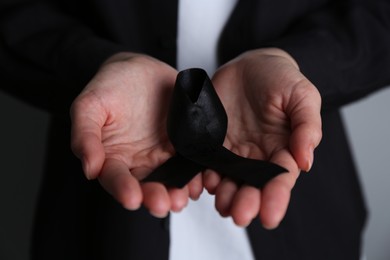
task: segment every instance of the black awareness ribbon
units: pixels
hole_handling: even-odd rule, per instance
[[[233,180],[239,184],[247,184],[259,188],[263,187],[269,180],[287,170],[280,166],[267,161],[253,159],[242,157],[232,152],[223,146],[227,128],[228,119],[224,108],[206,72],[202,69],[194,68],[180,71],[176,80],[167,121],[167,133],[176,153],[144,179],[143,182],[160,182],[168,186],[181,188],[185,185],[197,174],[206,169],[211,169]]]

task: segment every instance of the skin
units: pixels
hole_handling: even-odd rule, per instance
[[[128,53],[121,53],[112,57],[103,64],[100,70],[73,103],[71,108],[72,130],[72,150],[81,159],[85,175],[89,179],[98,178],[102,186],[127,209],[132,210],[138,209],[143,204],[155,217],[165,217],[169,211],[180,211],[188,202],[189,197],[194,199],[198,198],[202,190],[201,176],[196,177],[192,182],[182,189],[169,189],[158,183],[148,183],[142,184],[138,181],[145,176],[174,153],[168,140],[165,129],[165,124],[169,99],[177,73],[178,72],[166,64],[147,56]]]
[[[140,183],[140,180],[171,156],[174,152],[166,134],[165,125],[170,96],[177,74],[176,70],[164,63],[148,56],[130,53],[118,53],[106,61],[96,75],[75,100],[71,107],[72,129],[72,150],[81,159],[85,175],[89,179],[98,178],[103,187],[127,209],[132,210],[138,209],[142,204],[156,217],[164,217],[171,211],[180,211],[186,206],[189,198],[197,199],[205,186],[210,194],[215,194],[216,209],[223,217],[231,216],[237,225],[245,226],[258,216],[266,228],[276,228],[284,216],[290,197],[290,193],[299,175],[300,169],[307,171],[311,168],[313,160],[313,151],[321,140],[321,120],[320,116],[321,98],[315,87],[301,74],[295,61],[286,53],[279,49],[270,48],[256,50],[245,53],[223,66],[217,71],[212,80],[229,117],[228,131],[224,145],[236,153],[247,157],[270,160],[288,169],[289,173],[277,176],[261,190],[246,186],[239,187],[228,179],[208,170],[198,175],[182,189],[168,188],[158,183]]]
[[[222,216],[231,216],[236,224],[240,226],[247,226],[253,218],[259,216],[264,227],[271,229],[277,227],[286,213],[291,191],[300,173],[300,170],[309,171],[313,162],[313,151],[321,139],[321,119],[320,115],[321,103],[320,94],[311,82],[300,73],[298,66],[291,56],[279,49],[261,49],[247,52],[220,68],[213,77],[213,83],[225,107],[229,118],[227,136],[224,145],[231,150],[243,156],[271,161],[285,167],[289,172],[278,176],[272,180],[261,190],[248,186],[237,187],[235,183],[227,179],[223,179],[216,173],[209,171],[204,176],[204,185],[210,193],[215,194],[216,199],[215,204],[217,209]]]

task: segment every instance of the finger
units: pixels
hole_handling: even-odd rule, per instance
[[[273,156],[272,161],[281,165],[286,168],[290,172],[278,175],[267,183],[262,190],[261,197],[260,207],[260,211],[259,215],[262,223],[265,228],[270,229],[276,228],[285,216],[288,206],[290,198],[291,192],[294,186],[299,175],[299,170],[297,165],[294,159],[291,155],[287,150],[282,150]]]
[[[203,174],[203,184],[209,194],[215,194],[217,188],[221,181],[221,177],[217,172],[207,169]]]
[[[189,191],[188,187],[186,186],[180,189],[178,188],[171,188],[167,189],[165,186],[160,183],[154,182],[150,182],[150,184],[154,184],[151,187],[143,185],[142,186],[144,198],[144,205],[148,208],[151,213],[157,217],[164,217],[171,210],[175,212],[181,211],[188,203]],[[152,171],[150,167],[138,167],[133,169],[132,168],[132,173],[138,180],[142,180]],[[168,194],[169,203],[166,202],[166,194]],[[163,196],[160,198],[155,198],[155,196]],[[157,194],[155,194],[154,188],[158,189],[156,190]]]
[[[170,196],[171,206],[171,210],[174,212],[179,212],[188,204],[189,190],[187,186],[184,187],[180,189],[178,188],[172,188],[168,190],[169,196]]]
[[[157,217],[165,217],[170,210],[177,212],[181,211],[188,203],[189,191],[187,186],[181,189],[177,188],[171,188],[167,189],[163,184],[155,182],[150,182],[151,186],[145,183],[141,186],[143,194],[144,200],[143,202],[146,208],[148,208],[151,214]],[[135,176],[138,180],[142,180],[152,171],[150,167],[138,167],[131,170],[133,176]]]
[[[273,229],[277,227],[285,216],[290,198],[290,194],[291,190],[287,184],[282,180],[277,179],[272,181],[263,188],[262,197],[260,211],[260,218],[262,223],[265,228],[269,229]]]
[[[231,208],[231,215],[236,225],[244,227],[248,226],[253,219],[258,215],[260,208],[260,190],[254,187],[245,185],[245,186],[240,187],[235,196]]]
[[[82,162],[83,169],[84,173],[88,179],[93,179],[97,177],[100,172],[104,162],[105,156],[104,148],[102,144],[101,135],[101,130],[104,123],[104,114],[97,104],[96,104],[86,98],[81,101],[77,100],[72,104],[71,113],[72,126],[71,127],[71,147],[73,152]]]
[[[224,178],[221,182],[216,189],[215,196],[215,206],[217,210],[220,214],[221,216],[226,217],[230,215],[230,211],[232,203],[234,196],[238,189],[237,185],[234,182],[227,178]]]
[[[321,121],[321,117],[320,113],[321,109],[321,99],[319,94],[311,83],[307,82],[307,87],[299,87],[292,97],[293,100],[298,95],[297,102],[293,102],[288,111],[291,121],[292,132],[290,140],[290,148],[299,168],[305,171],[309,171],[312,166],[314,158],[314,150],[318,145],[322,137]]]
[[[192,200],[198,200],[203,190],[202,175],[200,174],[198,174],[188,183],[189,195]]]
[[[137,179],[133,177],[125,163],[115,159],[106,159],[101,172],[99,176],[99,181],[104,188],[125,208],[129,210],[134,210],[139,208],[142,202],[143,197],[141,188]]]
[[[143,183],[141,187],[142,187],[143,196],[144,198],[143,203],[146,208],[148,208],[149,212],[154,216],[160,218],[166,217],[171,209],[171,205],[170,201],[171,199],[168,192],[166,188],[163,184],[154,182],[148,183]]]

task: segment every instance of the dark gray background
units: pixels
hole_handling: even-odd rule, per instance
[[[0,91],[0,117],[1,121],[0,134],[1,143],[0,152],[0,260],[27,260],[34,207],[39,188],[45,155],[45,148],[48,122],[49,118],[47,113],[27,105],[5,94]],[[364,190],[370,211],[370,217],[365,236],[365,243],[364,250],[368,260],[390,260],[390,249],[388,245],[390,238],[390,188],[390,171],[389,167],[390,157],[390,90],[389,88],[347,107],[343,111],[354,150],[354,155],[357,161],[360,172]]]

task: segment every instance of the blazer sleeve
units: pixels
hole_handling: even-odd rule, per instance
[[[323,109],[335,108],[362,97],[380,88],[390,84],[390,1],[375,0],[349,1],[343,1],[337,0],[320,8],[297,20],[282,37],[271,42],[270,45],[282,48],[292,55],[297,61],[301,70],[318,88],[323,98]]]
[[[66,100],[67,106],[74,96],[82,87],[96,72],[103,61],[113,54],[122,51],[126,51],[125,47],[106,40],[98,36],[92,30],[76,19],[60,11],[53,3],[40,1],[18,0],[4,0],[0,5],[0,61],[2,88],[25,99],[29,102],[44,108],[51,109],[59,106],[61,102],[53,102],[53,99]]]

